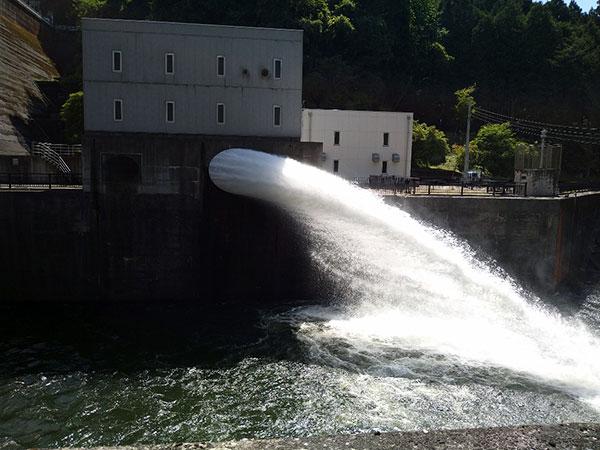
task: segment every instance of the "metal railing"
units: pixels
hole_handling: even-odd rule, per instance
[[[67,153],[74,152],[67,156],[71,156],[75,154],[75,150],[63,144],[55,144],[40,142],[32,142],[32,154],[41,157],[48,162],[53,165],[62,172],[66,174],[71,172],[71,170],[58,151],[63,151],[66,157]]]
[[[40,188],[44,189],[63,188],[76,188],[82,186],[82,174],[78,173],[0,173],[0,189],[17,189]]]
[[[82,146],[81,144],[55,144],[46,142],[42,142],[34,141],[32,144],[32,150],[40,146],[44,148],[49,148],[60,155],[69,157],[74,156],[81,156]]]
[[[417,178],[411,178],[372,176],[351,179],[352,182],[362,187],[375,190],[384,195],[396,195],[400,194],[421,195],[435,195],[504,196],[527,196],[527,183],[490,180],[477,181],[427,180],[421,180]]]
[[[378,190],[391,191],[394,193],[409,193],[419,182],[419,178],[408,178],[392,176],[370,176],[368,177],[361,177],[351,178],[349,181],[361,187]]]
[[[413,195],[423,194],[430,195],[434,194],[439,195],[447,194],[451,195],[492,196],[527,196],[527,184],[524,182],[516,182],[492,180],[470,181],[425,180],[427,181],[421,181],[419,187],[413,191]]]

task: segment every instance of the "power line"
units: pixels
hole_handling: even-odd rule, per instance
[[[596,132],[598,129],[587,129],[576,127],[552,124],[521,119],[490,111],[483,108],[477,108],[473,113],[473,117],[481,121],[488,123],[502,123],[509,122],[511,128],[517,133],[536,137],[540,137],[542,129],[547,130],[547,137],[554,140],[575,142],[585,144],[591,144],[595,145],[600,144],[600,133]]]
[[[574,129],[570,127],[563,127],[559,125],[546,124],[539,122],[528,121],[496,113],[480,108],[474,112],[480,120],[500,123],[509,122],[512,128],[525,132],[535,132],[539,134],[542,129],[546,129],[548,133],[559,139],[582,141],[586,143],[590,141],[600,141],[600,133],[589,132],[582,129]]]
[[[494,112],[481,108],[477,108],[477,111],[481,111],[490,114],[505,118],[511,121],[517,121],[534,125],[540,126],[544,128],[562,128],[576,130],[580,130],[586,132],[595,132],[600,131],[598,128],[590,128],[580,127],[565,125],[554,124],[543,122],[532,121],[527,119],[524,119],[513,117],[499,113]]]

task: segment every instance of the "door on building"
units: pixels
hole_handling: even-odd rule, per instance
[[[382,161],[382,174],[387,174],[387,161]]]

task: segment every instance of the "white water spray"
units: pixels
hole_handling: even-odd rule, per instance
[[[338,177],[290,159],[244,149],[231,149],[218,154],[209,165],[210,177],[217,186],[228,192],[273,202],[301,215],[318,237],[312,252],[315,262],[350,286],[352,308],[345,314],[319,313],[326,315],[318,322],[307,320],[300,328],[300,337],[319,350],[330,340],[344,341],[353,354],[367,356],[372,365],[398,369],[398,362],[385,353],[390,349],[413,352],[473,368],[489,368],[508,369],[535,382],[541,382],[578,396],[600,409],[600,340],[597,334],[575,319],[562,317],[529,298],[505,275],[497,272],[471,257],[467,248],[448,235],[423,225],[399,209],[385,204],[381,198]],[[351,359],[341,365],[355,364]]]

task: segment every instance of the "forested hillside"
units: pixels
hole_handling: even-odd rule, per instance
[[[584,12],[573,2],[567,5],[561,0],[551,0],[544,4],[525,0],[119,0],[45,0],[43,8],[54,11],[57,20],[75,23],[80,15],[273,27],[300,28],[305,32],[304,61],[304,98],[306,107],[370,109],[414,111],[416,118],[445,131],[453,142],[459,139],[465,123],[456,116],[454,91],[476,84],[475,97],[478,105],[496,112],[525,119],[583,127],[600,127],[600,1],[594,10]],[[585,168],[588,174],[593,151],[599,146],[571,144],[565,155],[568,169],[574,173]]]

